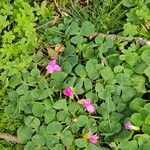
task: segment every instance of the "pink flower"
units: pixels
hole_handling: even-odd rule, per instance
[[[92,104],[92,101],[89,99],[83,99],[82,98],[81,103],[86,109],[89,113],[91,113],[95,112],[95,110]]]
[[[69,97],[73,98],[74,92],[72,87],[68,87],[70,88],[65,88],[63,92],[64,94],[65,95]]]
[[[90,131],[92,130],[89,130],[88,137],[87,137],[90,142],[94,144],[96,144],[98,142],[99,136],[96,134],[94,134]]]
[[[48,64],[46,68],[48,73],[50,74],[56,71],[61,71],[61,68],[57,63],[55,59],[53,60],[51,60]]]
[[[137,126],[132,125],[130,122],[130,121],[126,122],[124,125],[125,129],[130,130],[130,131],[133,130],[137,131],[141,129]]]

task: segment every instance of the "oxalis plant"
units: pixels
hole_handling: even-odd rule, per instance
[[[150,106],[149,102],[150,72],[150,51],[147,45],[142,47],[135,43],[128,43],[118,40],[116,42],[109,38],[105,38],[99,35],[93,40],[89,40],[89,36],[95,33],[95,29],[92,23],[87,21],[83,22],[81,28],[76,22],[64,20],[64,22],[50,28],[46,28],[43,32],[47,36],[43,39],[45,44],[52,43],[54,47],[46,47],[50,56],[46,57],[45,52],[38,51],[32,55],[22,55],[15,60],[3,65],[3,70],[1,78],[9,100],[9,104],[5,109],[5,113],[9,114],[13,118],[19,118],[23,115],[24,123],[17,129],[17,135],[19,142],[25,145],[24,150],[36,149],[43,150],[51,149],[58,150],[63,150],[67,149],[72,150],[81,149],[88,150],[111,149],[119,149],[123,150],[132,149],[148,150],[150,145]],[[53,34],[48,33],[54,30]],[[54,53],[59,55],[53,55]]]

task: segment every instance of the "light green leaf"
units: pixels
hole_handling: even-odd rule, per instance
[[[87,37],[91,35],[95,32],[95,28],[93,24],[92,23],[88,21],[84,21],[82,24],[82,26],[80,31],[81,35],[82,35]]]
[[[101,76],[102,76],[104,80],[113,79],[114,78],[114,74],[111,68],[110,67],[106,67],[102,69],[101,72]]]
[[[79,44],[83,43],[83,36],[77,35],[73,37],[72,37],[70,41],[74,44]]]
[[[37,146],[44,146],[45,144],[45,139],[40,135],[37,134],[33,136],[32,139],[33,143]]]
[[[63,132],[62,132],[61,136],[61,140],[62,142],[65,146],[72,145],[72,144],[74,137],[71,132],[72,131],[67,130]]]
[[[142,109],[145,104],[145,101],[143,99],[139,98],[135,98],[134,100],[130,102],[130,105],[129,105],[132,110],[139,112],[140,110],[141,109]]]
[[[141,55],[141,59],[148,64],[150,64],[150,58],[149,60],[150,56],[150,50],[148,49],[147,49],[143,51]]]
[[[50,109],[46,111],[44,115],[45,119],[45,123],[47,123],[47,124],[54,120],[56,113],[56,111],[54,109]]]
[[[131,117],[131,121],[133,124],[133,125],[137,126],[141,126],[143,122],[142,117],[143,116],[139,113],[134,113]]]
[[[127,35],[132,36],[133,36],[137,34],[138,33],[137,28],[137,26],[133,24],[132,25],[129,21],[128,23],[124,24],[124,28],[123,26],[124,30],[123,32],[124,36],[129,36]]]
[[[81,139],[77,139],[76,138],[75,143],[79,148],[81,148],[87,147],[87,140],[85,139],[83,139],[79,138]]]
[[[27,143],[30,139],[32,135],[34,132],[35,131],[30,128],[25,126],[23,126],[19,127],[19,129],[17,131],[17,136],[22,143]]]
[[[84,86],[86,90],[88,90],[92,89],[92,83],[90,79],[89,78],[85,78],[84,81]]]
[[[28,91],[29,87],[27,85],[23,84],[19,86],[16,90],[16,91],[18,95],[22,95],[26,93]]]
[[[137,94],[136,90],[129,86],[126,86],[122,87],[122,97],[124,102],[126,102],[130,101],[133,96]]]
[[[33,104],[32,111],[33,115],[37,116],[38,117],[42,117],[45,111],[45,108],[42,104],[42,103],[37,102]]]
[[[56,101],[56,102],[53,107],[55,109],[61,110],[62,109],[67,109],[67,104],[66,99],[64,99],[60,100]]]
[[[75,69],[76,74],[83,78],[87,77],[86,76],[86,71],[84,66],[82,65],[78,65]]]
[[[85,115],[80,115],[78,118],[77,126],[78,125],[80,127],[82,127],[88,124],[88,117]]]
[[[55,122],[51,122],[46,128],[47,134],[56,134],[60,133],[62,129],[62,125],[57,121],[53,121]]]
[[[26,117],[24,121],[25,125],[34,129],[37,130],[40,125],[40,120],[37,118],[33,116],[30,116]]]

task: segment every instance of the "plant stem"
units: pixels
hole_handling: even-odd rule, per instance
[[[95,32],[97,33],[92,34],[94,35],[89,36],[88,40],[89,38],[89,42],[90,41],[94,40],[97,36],[100,36],[105,38],[109,38],[115,40],[119,39],[123,41],[132,42],[130,41],[135,41],[141,45],[150,45],[150,40],[145,39],[141,37],[128,37],[122,36],[115,34],[106,34]]]
[[[6,140],[7,140],[14,143],[21,143],[17,137],[12,135],[8,133],[4,133],[0,132],[0,138]]]

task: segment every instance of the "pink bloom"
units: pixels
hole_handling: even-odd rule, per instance
[[[57,63],[55,59],[53,60],[51,60],[48,64],[46,68],[48,73],[50,74],[56,71],[61,71],[61,68]]]
[[[129,122],[125,123],[124,127],[128,130],[132,130],[130,120]]]
[[[99,136],[97,134],[93,134],[91,131],[91,129],[88,134],[88,139],[91,143],[96,144],[98,142]]]
[[[63,92],[64,94],[65,95],[72,98],[74,94],[73,89],[72,87],[68,87],[70,88],[65,88]]]
[[[132,130],[136,130],[137,131],[141,129],[137,126],[133,126],[130,122],[129,120],[128,122],[126,122],[124,126],[125,128],[126,129],[131,131]]]
[[[89,113],[91,113],[95,112],[95,110],[92,104],[92,101],[89,99],[82,99],[81,102],[82,100],[82,104],[86,109]]]

